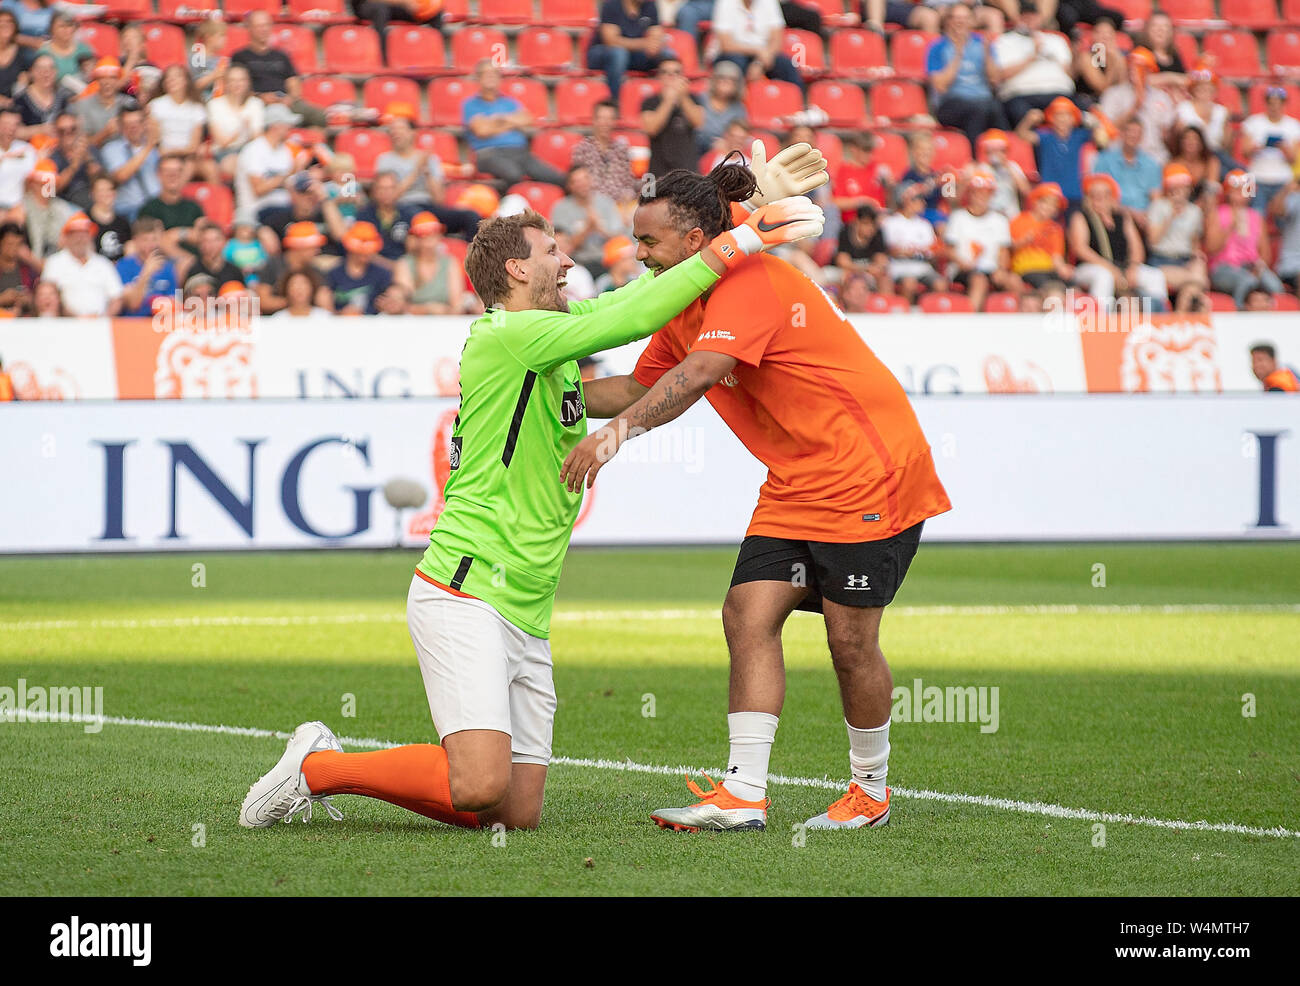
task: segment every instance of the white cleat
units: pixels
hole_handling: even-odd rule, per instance
[[[341,820],[342,814],[327,797],[312,795],[302,774],[302,763],[309,753],[328,750],[342,753],[342,747],[334,733],[323,722],[311,721],[297,727],[288,742],[284,753],[276,765],[250,788],[241,808],[239,822],[241,826],[251,828],[269,827],[278,821],[291,822],[294,816],[301,813],[304,822],[311,820],[313,803],[321,803],[331,818]]]
[[[746,801],[738,798],[706,776],[712,787],[707,793],[688,778],[688,788],[700,799],[696,804],[680,808],[659,809],[650,816],[658,826],[676,831],[704,831],[765,830],[766,811],[770,804],[769,798],[758,801]]]
[[[809,829],[851,829],[883,826],[889,822],[891,789],[887,788],[884,802],[874,801],[857,783],[851,783],[847,793],[823,813],[808,820],[804,825]]]

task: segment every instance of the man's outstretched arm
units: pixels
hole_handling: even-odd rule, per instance
[[[612,418],[622,413],[643,396],[650,389],[637,381],[632,374],[600,378],[583,382],[583,394],[587,417],[594,419]]]
[[[689,354],[677,366],[663,374],[656,383],[620,415],[582,441],[566,458],[561,471],[561,480],[571,493],[581,490],[584,483],[590,489],[598,472],[628,439],[677,418],[734,368],[737,362],[736,358],[720,353],[698,350]]]

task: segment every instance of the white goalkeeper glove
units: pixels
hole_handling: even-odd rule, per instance
[[[819,237],[824,229],[825,217],[822,209],[803,196],[793,196],[780,199],[760,207],[750,214],[744,223],[714,238],[708,245],[729,270],[747,257],[777,246],[807,237]]]
[[[757,192],[744,204],[752,210],[783,198],[805,195],[828,182],[827,162],[819,150],[806,143],[799,143],[783,149],[768,162],[765,147],[761,140],[755,140],[752,146],[750,169],[757,181]]]

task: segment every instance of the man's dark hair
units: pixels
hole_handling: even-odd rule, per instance
[[[610,100],[597,102],[593,108],[593,117],[596,110],[604,108],[610,109],[614,111],[616,115],[621,112],[618,104]]]
[[[758,189],[754,174],[744,164],[731,162],[733,154],[739,156],[739,152],[732,152],[706,176],[684,169],[674,169],[653,182],[647,182],[639,201],[642,206],[665,200],[669,203],[669,218],[678,231],[683,234],[698,226],[708,240],[732,228],[731,203],[747,201]]]
[[[0,225],[0,240],[9,235],[18,235],[26,244],[27,240],[26,232],[24,228],[16,223],[7,222]]]
[[[1276,354],[1275,348],[1272,344],[1264,343],[1257,343],[1251,346],[1250,351],[1252,355],[1258,352],[1263,352],[1271,359],[1276,360]]]

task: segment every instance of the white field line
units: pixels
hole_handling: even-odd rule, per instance
[[[115,619],[25,620],[0,622],[0,632],[60,630],[123,630],[204,627],[287,627],[405,622],[405,614],[399,612],[277,616],[250,616],[228,615]],[[890,613],[905,616],[1077,615],[1166,614],[1300,613],[1300,604],[1252,604],[1086,605],[1063,604],[1059,605],[939,605],[890,607]],[[720,619],[721,609],[698,608],[642,609],[555,610],[552,623],[630,620],[699,619]]]
[[[1050,803],[1025,801],[987,796],[894,787],[891,793],[899,798],[985,807],[1052,818],[1135,825],[1169,830],[1214,832],[1278,838],[1300,838],[1300,832],[1281,827],[1265,828],[1246,826],[1231,822],[1183,821],[1067,807]],[[54,716],[47,713],[24,713],[28,721],[49,721],[134,727],[287,740],[291,733],[258,728],[109,716],[77,715]],[[675,767],[605,759],[554,756],[551,765],[669,776],[707,774],[719,779],[725,775],[722,769],[702,769],[684,766]],[[771,784],[843,792],[847,782],[821,778],[796,777],[773,774],[768,776]],[[344,746],[375,750],[391,748],[405,744],[371,738],[343,737],[338,738]],[[0,722],[13,718],[17,713],[0,714]]]

